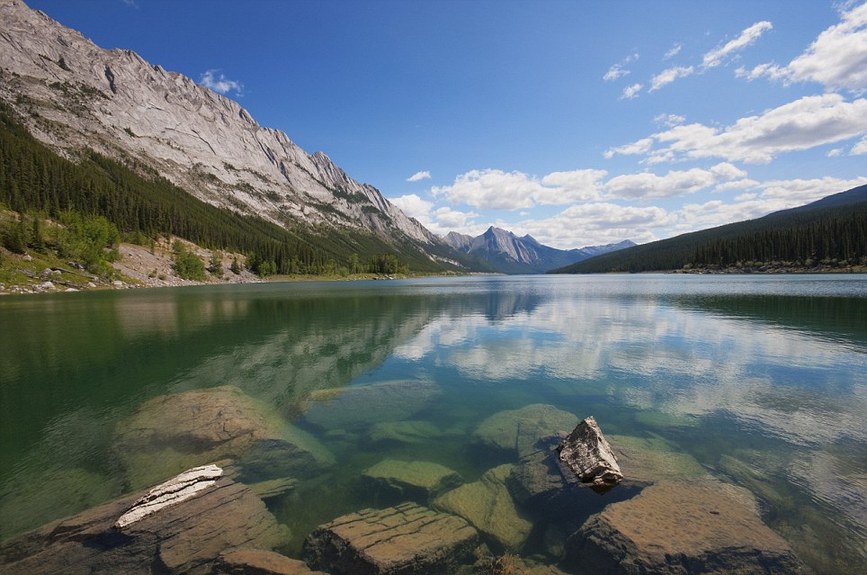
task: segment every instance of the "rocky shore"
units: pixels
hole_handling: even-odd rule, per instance
[[[333,517],[308,532],[292,533],[272,511],[288,503],[301,483],[326,481],[341,464],[312,434],[286,422],[273,408],[232,387],[224,386],[153,397],[119,425],[114,433],[117,459],[133,492],[0,543],[0,571],[11,574],[98,573],[413,575],[646,573],[798,573],[806,571],[787,543],[762,522],[755,497],[745,489],[714,478],[693,459],[661,440],[604,435],[592,417],[582,421],[555,406],[540,404],[500,412],[480,423],[471,436],[474,449],[511,458],[513,463],[498,464],[471,480],[437,461],[385,458],[368,467],[357,479],[357,489],[382,503]],[[377,428],[388,422],[400,422],[422,410],[440,391],[434,383],[421,380],[384,382],[340,390],[324,390],[312,395],[302,425],[312,425],[328,433]],[[437,431],[429,424],[399,425],[391,439],[411,446],[420,434]],[[291,537],[304,539],[294,558],[283,554]]]

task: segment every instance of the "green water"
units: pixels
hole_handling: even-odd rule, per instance
[[[0,299],[0,538],[4,539],[142,487],[164,470],[139,468],[118,452],[118,437],[145,402],[162,396],[224,386],[237,388],[340,462],[300,476],[293,491],[268,500],[269,507],[293,534],[286,552],[295,555],[309,529],[360,507],[390,504],[388,496],[365,489],[360,473],[383,459],[435,462],[455,470],[469,483],[494,466],[515,461],[514,453],[481,448],[472,434],[487,417],[533,404],[547,404],[581,418],[593,414],[607,435],[649,439],[697,462],[717,477],[747,487],[760,498],[764,518],[817,573],[867,573],[867,278],[860,276],[643,276],[493,277],[345,283],[292,283],[10,297]],[[536,529],[523,551],[555,559]],[[351,397],[351,409],[324,411],[325,398]]]

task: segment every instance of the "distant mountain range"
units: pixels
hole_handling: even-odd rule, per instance
[[[493,227],[477,237],[451,232],[445,236],[445,242],[457,251],[467,254],[484,263],[493,271],[509,274],[524,274],[543,273],[549,270],[576,263],[598,255],[635,246],[631,240],[600,246],[590,246],[578,249],[562,250],[541,244],[529,235],[519,237],[509,231]]]
[[[772,213],[761,218],[734,223],[682,235],[599,256],[554,270],[550,273],[593,273],[677,270],[685,268],[714,269],[730,267],[746,270],[785,267],[806,269],[842,267],[864,269],[867,265],[867,184],[826,197],[806,205]]]

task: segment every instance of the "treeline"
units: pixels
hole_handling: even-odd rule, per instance
[[[550,273],[590,273],[658,271],[690,268],[761,266],[765,264],[781,264],[794,267],[865,265],[867,261],[867,186],[863,186],[799,208],[777,212],[761,218],[687,234],[595,257]]]
[[[32,137],[27,130],[17,123],[7,109],[0,107],[0,203],[19,213],[36,213],[52,219],[60,219],[62,213],[74,212],[86,216],[103,216],[117,227],[126,239],[137,242],[162,235],[175,235],[211,249],[220,249],[248,254],[248,267],[259,274],[314,274],[333,273],[358,267],[358,253],[366,261],[372,261],[380,254],[398,250],[374,236],[348,230],[322,229],[321,234],[304,227],[289,230],[255,216],[246,216],[202,202],[145,167],[130,160],[130,167],[90,151],[77,163],[62,158]],[[403,249],[399,256],[416,269],[427,271],[437,266],[411,247]],[[136,171],[150,174],[146,179]]]

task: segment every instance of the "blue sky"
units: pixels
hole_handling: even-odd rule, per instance
[[[438,234],[454,231],[477,235],[493,224],[563,249],[630,239],[639,243],[758,216],[867,183],[867,2],[810,0],[644,1],[519,1],[147,0],[27,0],[29,5],[78,30],[104,48],[131,48],[149,61],[185,75],[241,103],[261,125],[279,129],[310,153],[322,150],[357,180],[375,185],[387,197]]]

